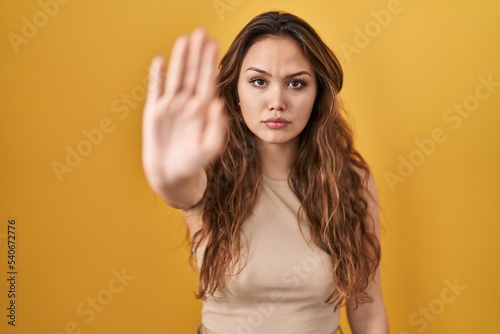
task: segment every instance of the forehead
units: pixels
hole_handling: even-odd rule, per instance
[[[254,43],[248,50],[242,62],[241,72],[245,72],[250,67],[255,67],[266,71],[277,76],[286,76],[288,74],[306,70],[312,74],[314,70],[306,58],[302,50],[294,40],[288,37],[276,37],[267,37]]]

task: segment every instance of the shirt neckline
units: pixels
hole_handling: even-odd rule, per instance
[[[263,174],[262,173],[263,179],[263,181],[268,184],[281,187],[285,187],[289,186],[288,181],[287,179],[279,179],[273,178],[267,175]]]

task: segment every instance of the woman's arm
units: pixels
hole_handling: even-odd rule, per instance
[[[350,302],[347,305],[347,312],[349,321],[353,334],[389,334],[389,329],[386,310],[381,289],[380,271],[378,267],[373,281],[369,285],[367,291],[373,299],[371,303],[359,304],[355,310],[354,303]],[[367,188],[368,193],[365,197],[368,203],[368,212],[372,219],[367,221],[369,225],[369,230],[373,232],[380,241],[380,222],[378,200],[375,183],[373,176],[370,173]]]
[[[209,38],[204,29],[197,29],[191,35],[179,37],[174,45],[167,72],[165,60],[162,56],[155,57],[151,64],[147,98],[143,116],[143,140],[142,159],[145,175],[151,188],[164,199],[166,203],[175,208],[187,210],[197,203],[202,197],[206,187],[207,177],[204,169],[213,157],[219,154],[224,142],[226,130],[226,121],[224,117],[224,102],[215,97],[218,50],[217,43]]]

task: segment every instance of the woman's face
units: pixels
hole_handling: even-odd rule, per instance
[[[243,117],[248,128],[260,139],[260,143],[298,145],[298,136],[305,127],[311,114],[317,91],[316,76],[314,70],[295,41],[286,37],[269,37],[257,42],[250,47],[243,60],[238,82],[238,94]]]

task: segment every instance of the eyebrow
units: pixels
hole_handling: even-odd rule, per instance
[[[249,67],[245,72],[250,70],[255,71],[262,74],[272,77],[272,74],[268,72],[258,68],[254,67]],[[286,76],[285,78],[290,78],[305,74],[306,75],[313,76],[307,71],[298,71],[300,72],[293,73]]]

